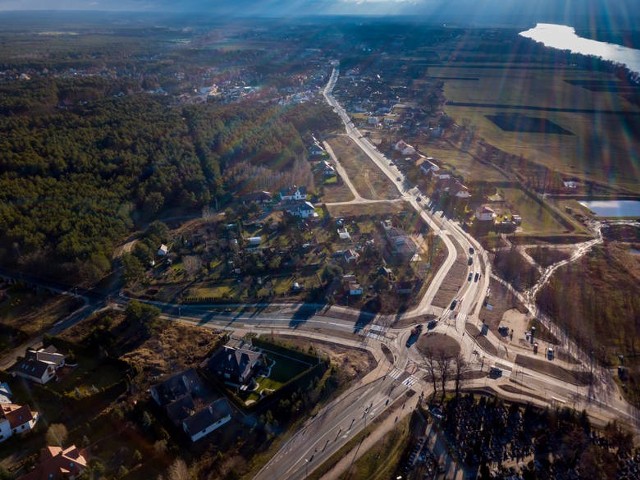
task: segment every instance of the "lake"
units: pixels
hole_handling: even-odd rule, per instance
[[[569,50],[573,53],[595,56],[613,62],[626,65],[628,69],[640,75],[640,50],[638,50],[611,43],[603,42],[581,37],[577,35],[574,28],[570,26],[552,24],[538,23],[535,28],[521,32],[519,35],[541,43],[548,47],[555,48],[561,50]]]
[[[600,200],[598,201],[580,201],[579,203],[595,213],[600,217],[640,217],[640,200]]]

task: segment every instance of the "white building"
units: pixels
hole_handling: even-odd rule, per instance
[[[416,149],[402,140],[401,140],[395,144],[393,148],[394,148],[394,150],[398,151],[404,155],[412,155],[416,153]]]
[[[207,407],[200,411],[192,415],[183,421],[183,428],[185,432],[190,438],[192,443],[208,435],[230,421],[232,411],[226,399],[222,398],[212,403]]]
[[[476,209],[475,215],[478,221],[493,221],[497,216],[494,210],[487,206],[483,205]]]

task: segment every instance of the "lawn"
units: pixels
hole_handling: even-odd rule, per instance
[[[568,82],[579,80],[614,80],[613,76],[603,73],[569,69],[563,70],[509,69],[507,65],[497,65],[493,68],[476,69],[460,64],[442,68],[429,68],[430,75],[449,77],[445,82],[445,95],[449,102],[445,111],[460,124],[465,118],[477,127],[477,135],[500,149],[544,165],[565,175],[611,183],[634,192],[640,192],[639,174],[633,163],[631,152],[640,149],[639,138],[628,133],[637,130],[640,108],[630,103],[614,91],[592,91]],[[490,120],[487,115],[516,113],[550,122],[575,135],[563,135],[555,133],[536,133],[520,131],[506,132]],[[450,79],[457,77],[473,77],[479,80],[473,82]],[[531,105],[539,110],[517,108]],[[470,105],[455,105],[456,101]]]
[[[382,199],[392,199],[399,198],[400,194],[394,184],[389,180],[363,151],[348,136],[337,136],[332,138],[328,141],[336,156],[345,169],[349,177],[355,188],[362,197],[375,200]]]
[[[505,176],[496,169],[490,166],[485,165],[474,159],[470,154],[454,148],[445,142],[436,142],[425,144],[419,144],[418,146],[425,155],[433,157],[443,163],[444,166],[450,168],[455,175],[461,175],[466,182],[471,181],[498,182],[507,180]]]
[[[396,215],[410,208],[404,201],[397,201],[399,202],[387,203],[357,204],[339,205],[328,205],[327,208],[331,216],[335,218],[344,217],[383,215]]]
[[[254,392],[249,393],[244,402],[256,401],[260,398],[255,395],[273,393],[281,388],[293,379],[310,368],[311,364],[298,360],[267,350],[264,351],[271,365],[271,370],[268,377],[262,376],[256,377],[256,381],[259,385],[258,389]]]
[[[97,357],[78,356],[74,362],[79,366],[75,367],[65,367],[61,372],[59,381],[51,382],[48,386],[51,390],[78,399],[88,397],[93,395],[123,379],[124,372],[112,363],[107,362]]]
[[[527,234],[550,235],[568,233],[567,228],[559,222],[551,212],[540,203],[527,194],[523,190],[516,188],[505,188],[500,191],[511,214],[519,214],[522,218],[522,233]]]

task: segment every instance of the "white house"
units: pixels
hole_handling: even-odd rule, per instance
[[[476,209],[475,215],[478,221],[493,221],[497,216],[494,210],[487,206],[483,205]]]
[[[13,374],[41,384],[45,384],[55,377],[57,369],[61,368],[64,364],[64,355],[51,351],[47,351],[43,349],[37,351],[33,350],[27,350],[24,358],[16,363],[11,370]]]
[[[213,402],[209,406],[185,419],[183,422],[183,428],[185,432],[190,438],[193,443],[216,430],[231,420],[231,408],[226,399],[222,398]]]
[[[343,254],[343,258],[346,263],[358,262],[357,261],[360,255],[356,251],[352,249],[347,249]]]
[[[305,219],[311,217],[316,217],[319,215],[315,212],[315,208],[313,204],[307,201],[290,201],[284,205],[284,210],[288,213],[295,216]]]
[[[304,186],[299,187],[294,185],[293,187],[283,188],[285,189],[280,190],[280,199],[283,201],[287,201],[294,200],[298,201],[302,200],[306,200],[307,190]]]
[[[38,412],[33,411],[27,406],[22,406],[10,403],[0,405],[0,442],[4,441],[13,435],[28,432],[34,427],[39,417]]]
[[[342,228],[343,229],[338,228],[337,231],[338,235],[340,240],[347,241],[351,241],[351,237],[346,227]]]
[[[401,152],[404,155],[412,155],[416,153],[416,149],[402,140],[401,140],[395,144],[393,148],[397,151]]]

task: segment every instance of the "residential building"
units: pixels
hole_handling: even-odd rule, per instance
[[[416,153],[416,149],[402,140],[400,140],[393,146],[394,150],[395,150],[399,152],[403,155],[412,155]]]
[[[352,249],[349,249],[343,252],[343,260],[347,263],[357,262],[360,256],[356,251]]]
[[[337,175],[335,168],[332,164],[325,160],[325,161],[322,162],[323,174],[326,177],[332,177]]]
[[[246,387],[251,384],[253,378],[260,369],[266,365],[266,359],[262,353],[245,347],[237,347],[227,344],[220,349],[204,363],[208,369],[222,380],[228,382]]]
[[[55,377],[57,370],[65,365],[64,355],[57,353],[54,348],[37,350],[29,349],[27,350],[23,359],[18,361],[11,369],[12,374],[22,377],[41,384],[45,384]]]
[[[413,282],[409,281],[399,281],[395,283],[395,290],[398,294],[405,295],[411,294],[413,291],[414,286]]]
[[[25,433],[31,430],[36,424],[39,417],[39,413],[31,410],[28,406],[24,405],[23,406],[11,403],[5,403],[0,405],[0,442],[4,441],[15,434]]]
[[[152,397],[159,406],[165,406],[179,399],[185,395],[201,395],[204,390],[204,386],[200,378],[194,369],[189,369],[185,371],[172,376],[162,382],[151,387],[150,392]]]
[[[295,200],[297,201],[306,200],[307,191],[306,187],[302,186],[299,187],[294,185],[294,186],[282,189],[279,193],[281,201],[286,201]]]
[[[358,282],[356,276],[352,274],[343,275],[342,280],[344,292],[351,296],[358,296],[363,294],[363,290],[361,286]]]
[[[231,420],[232,410],[227,400],[222,397],[209,405],[205,408],[185,419],[182,423],[184,431],[190,438],[193,443],[213,432]]]
[[[337,231],[340,240],[345,241],[351,241],[351,237],[346,227],[342,228],[338,228]]]
[[[384,230],[386,236],[387,244],[390,255],[400,260],[405,261],[411,260],[417,252],[418,248],[414,240],[401,229],[394,227],[390,227],[386,226]]]
[[[317,217],[318,215],[313,204],[307,201],[299,200],[290,200],[283,203],[282,208],[283,210],[292,215],[301,218]]]
[[[478,221],[489,221],[493,222],[496,217],[495,211],[486,205],[482,205],[476,209],[475,216]]]
[[[246,203],[262,203],[262,204],[271,202],[273,200],[273,196],[270,192],[266,191],[258,191],[247,194],[242,197],[242,201]]]
[[[86,453],[82,450],[78,449],[74,444],[65,449],[55,446],[49,446],[42,450],[40,461],[33,470],[25,475],[21,476],[18,480],[75,480],[79,478],[82,473],[86,468],[88,463]]]

